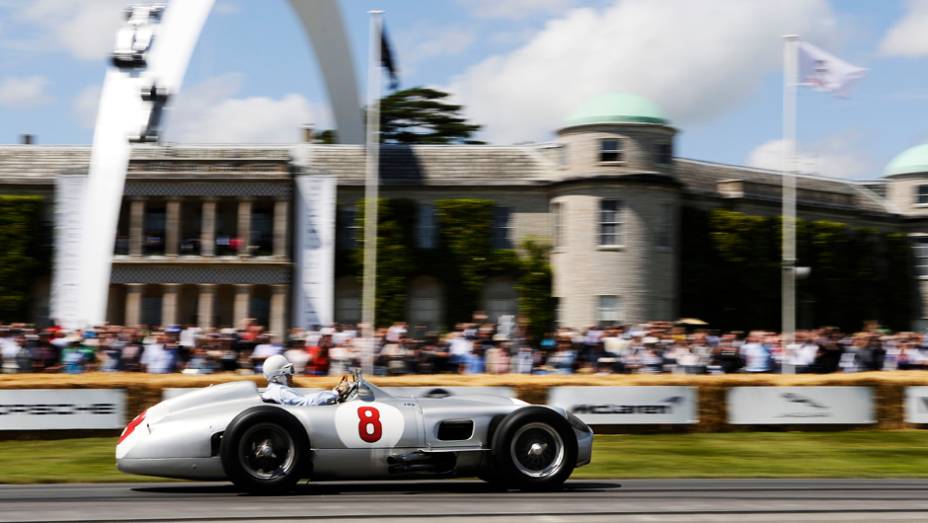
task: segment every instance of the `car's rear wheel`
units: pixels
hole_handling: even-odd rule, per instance
[[[223,437],[220,451],[223,466],[228,477],[239,488],[256,493],[278,493],[290,491],[303,475],[308,445],[303,429],[291,415],[279,409],[266,410],[260,407],[255,411],[246,411],[233,420]]]
[[[499,482],[523,489],[546,489],[559,487],[572,473],[577,457],[577,449],[576,438],[567,421],[555,411],[542,407],[526,407],[515,412],[502,421],[493,439],[494,443],[493,449],[495,469],[493,476],[495,483]]]

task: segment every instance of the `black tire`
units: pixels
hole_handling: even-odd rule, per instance
[[[551,409],[538,406],[529,406],[515,411],[502,420],[492,437],[494,473],[489,483],[527,490],[553,489],[561,486],[572,473],[577,459],[577,443],[575,434],[565,418]]]
[[[309,441],[303,426],[294,416],[279,407],[259,406],[246,410],[233,419],[223,435],[220,450],[221,461],[227,477],[240,489],[257,494],[278,494],[291,491],[307,470]]]

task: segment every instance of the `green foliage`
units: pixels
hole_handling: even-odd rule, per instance
[[[407,319],[407,293],[411,278],[422,275],[433,276],[443,285],[445,296],[445,326],[470,320],[473,312],[481,307],[481,296],[489,278],[503,276],[514,278],[518,294],[520,313],[527,318],[533,334],[540,335],[553,325],[554,305],[551,295],[551,270],[548,258],[549,247],[535,239],[524,242],[522,255],[511,249],[494,249],[492,243],[493,201],[478,199],[447,199],[434,202],[439,232],[438,249],[421,249],[416,244],[416,220],[418,215],[414,201],[403,199],[380,199],[378,210],[377,319],[378,326]],[[336,254],[337,271],[338,275],[361,275],[363,263],[363,241],[348,255],[344,251]],[[359,225],[363,225],[364,204],[361,200],[356,214]]]
[[[436,216],[439,226],[439,241],[440,249],[447,258],[444,264],[442,280],[447,290],[446,307],[449,323],[467,320],[479,301],[479,297],[487,276],[487,269],[493,255],[491,240],[492,230],[493,202],[488,200],[459,198],[435,201]]]
[[[408,280],[415,273],[416,265],[414,254],[415,240],[415,202],[407,199],[381,199],[378,203],[377,274],[376,303],[377,325],[385,325],[406,319],[407,292]],[[362,236],[355,251],[355,265],[360,269],[363,265],[363,254],[364,240]],[[363,227],[365,211],[365,201],[361,199],[358,203],[357,219]]]
[[[555,300],[552,296],[552,272],[550,262],[550,254],[551,246],[545,242],[530,238],[523,241],[522,248],[524,254],[520,259],[520,274],[516,288],[519,295],[519,312],[528,320],[529,336],[539,338],[552,329],[555,322],[556,308]]]
[[[798,220],[797,225],[798,265],[811,267],[811,275],[797,284],[798,321],[801,327],[833,325],[846,329],[858,329],[866,320],[876,320],[895,329],[907,329],[917,313],[917,296],[913,252],[904,233],[884,233],[868,228],[852,228],[844,223],[822,220],[812,221]],[[781,225],[779,217],[763,217],[719,209],[707,211],[689,207],[684,208],[681,281],[682,315],[703,318],[716,327],[726,329],[778,329],[780,325],[780,237]]]
[[[2,195],[0,199],[0,244],[3,248],[0,252],[0,318],[4,321],[27,321],[30,317],[30,312],[33,286],[37,277],[48,272],[50,268],[49,229],[43,221],[43,212],[44,199],[39,196],[25,196]]]
[[[425,87],[414,87],[408,89],[400,90],[382,98],[380,110],[381,128],[381,139],[382,143],[419,144],[478,144],[483,142],[472,139],[473,134],[480,130],[480,125],[471,124],[460,114],[462,106],[447,102],[449,93]]]

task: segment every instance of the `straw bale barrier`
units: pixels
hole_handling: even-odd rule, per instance
[[[546,403],[547,388],[557,386],[648,386],[671,385],[694,386],[699,390],[699,424],[681,427],[622,428],[630,430],[735,431],[751,430],[751,428],[727,425],[726,390],[738,386],[869,386],[873,388],[876,405],[877,428],[889,430],[913,427],[904,422],[903,402],[906,386],[928,385],[928,371],[885,371],[848,374],[757,375],[737,374],[712,376],[706,375],[523,375],[513,374],[491,375],[417,375],[369,378],[376,385],[401,387],[422,386],[504,386],[513,388],[519,398],[532,403]],[[96,373],[80,374],[20,374],[0,375],[0,389],[119,388],[126,390],[128,399],[127,412],[130,417],[161,400],[162,390],[166,388],[204,387],[213,384],[249,379],[263,386],[264,381],[262,376],[245,376],[229,373],[209,375],[186,375],[178,374],[152,375],[141,373]],[[338,377],[299,377],[295,380],[298,387],[330,388],[337,383]],[[796,427],[779,427],[784,430]]]

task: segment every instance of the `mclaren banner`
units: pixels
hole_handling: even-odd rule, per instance
[[[0,430],[113,429],[121,429],[125,424],[126,395],[124,390],[118,389],[15,389],[13,390],[0,390]]]
[[[728,391],[728,419],[731,424],[757,425],[796,424],[871,424],[876,422],[872,389],[868,387],[839,386],[809,387],[734,387]]]
[[[686,424],[693,424],[698,422],[697,392],[695,387],[679,386],[650,386],[630,387],[579,386],[575,387],[555,387],[549,390],[549,405],[561,407],[577,416],[586,423],[594,425]]]
[[[313,175],[296,176],[297,200],[296,221],[295,274],[293,323],[308,330],[315,325],[330,325],[333,321],[334,260],[336,181],[335,176]]]

